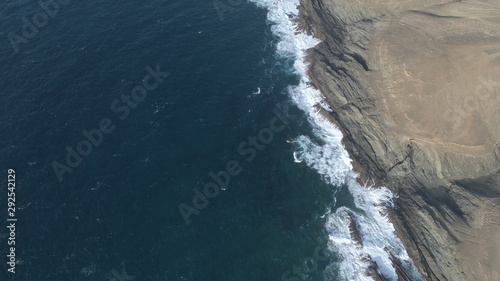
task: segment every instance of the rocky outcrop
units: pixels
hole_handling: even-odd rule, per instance
[[[331,115],[344,135],[344,144],[355,162],[355,169],[365,178],[375,179],[378,185],[387,186],[400,196],[393,216],[393,222],[410,255],[426,280],[500,280],[500,248],[498,240],[500,231],[500,143],[498,131],[500,115],[494,106],[487,117],[493,119],[480,119],[489,135],[483,138],[464,137],[464,133],[453,135],[459,128],[452,132],[445,129],[452,125],[444,122],[438,126],[431,122],[413,125],[397,118],[418,119],[418,109],[413,112],[411,98],[418,94],[414,88],[418,77],[427,70],[416,71],[411,55],[421,53],[409,50],[408,69],[384,71],[396,64],[395,58],[388,55],[384,57],[376,52],[393,41],[383,32],[401,23],[401,36],[409,36],[404,28],[424,24],[429,20],[452,20],[466,16],[450,13],[461,9],[453,5],[449,11],[442,7],[447,4],[442,1],[405,1],[405,6],[387,7],[382,0],[374,0],[372,4],[364,4],[364,0],[355,1],[339,0],[301,0],[301,26],[323,42],[309,52],[310,76],[316,86],[327,99],[332,109]],[[392,100],[403,89],[401,85],[407,85],[409,104],[404,104],[402,117],[385,113],[400,110],[391,106],[402,102]],[[422,50],[425,56],[432,56],[429,50],[439,52],[432,41],[422,43],[429,49]],[[432,89],[425,83],[426,90],[443,89],[448,82],[437,79]],[[498,89],[493,95],[489,94],[488,106],[499,104]],[[454,43],[446,42],[442,45],[455,47],[460,38],[453,36]],[[406,59],[401,46],[393,48],[395,53],[403,53],[400,60]],[[430,32],[429,36],[449,40],[450,35],[443,36]],[[500,40],[491,33],[491,44],[497,44]],[[499,69],[492,64],[491,71],[500,74]],[[456,66],[457,71],[469,71]],[[481,15],[478,11],[472,16],[477,17]],[[398,84],[388,86],[382,82]],[[500,45],[490,50],[500,50]]]

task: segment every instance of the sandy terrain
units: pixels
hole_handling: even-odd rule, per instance
[[[500,208],[500,202],[497,200],[491,200],[484,203],[476,213],[476,217],[471,224],[471,228],[457,225],[456,228],[460,234],[461,243],[459,245],[459,250],[462,256],[468,257],[467,262],[464,266],[466,268],[471,268],[472,274],[476,280],[500,280],[500,216],[497,210]]]
[[[330,117],[343,133],[343,141],[361,178],[375,180],[378,185],[386,186],[398,194],[397,207],[391,218],[397,233],[425,279],[434,281],[449,280],[458,281],[481,280],[500,281],[500,0],[458,0],[454,1],[428,0],[301,0],[301,24],[305,30],[323,41],[310,52],[310,78],[325,97],[331,108]]]
[[[390,9],[401,10],[401,6],[410,6],[412,11],[395,12],[377,24],[377,33],[371,47],[370,65],[375,67],[369,76],[375,93],[379,94],[379,100],[385,110],[387,125],[404,138],[418,139],[435,142],[444,148],[470,154],[483,153],[492,153],[494,145],[500,142],[500,2],[474,1],[465,1],[433,6],[409,5],[418,1],[408,1],[400,6],[389,4]],[[428,5],[432,2],[442,3],[440,1],[422,1]]]
[[[500,142],[500,1],[465,1],[443,4],[443,1],[373,1],[357,0],[359,4],[381,11],[386,10],[390,11],[376,26],[377,31],[368,52],[368,63],[372,71],[368,74],[369,84],[383,113],[386,125],[401,138],[429,144],[441,150],[475,157],[491,154]],[[454,226],[459,242],[458,250],[465,257],[463,267],[477,280],[500,280],[500,211],[498,198],[480,205],[470,226],[458,222]]]

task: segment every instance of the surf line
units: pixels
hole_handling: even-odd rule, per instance
[[[226,190],[230,182],[232,177],[239,175],[243,170],[240,164],[237,160],[228,160],[225,166],[225,169],[216,173],[211,170],[208,174],[212,180],[203,186],[203,193],[197,188],[193,188],[194,195],[191,201],[192,206],[183,202],[178,205],[179,212],[187,226],[191,223],[190,217],[193,215],[199,215],[201,210],[205,209],[210,204],[210,199],[214,199],[220,194],[220,190]],[[257,156],[258,151],[263,151],[274,139],[276,134],[284,131],[291,121],[295,116],[289,113],[289,106],[286,106],[281,110],[277,108],[273,109],[274,116],[270,120],[267,127],[260,129],[256,136],[249,136],[246,141],[241,142],[237,148],[237,152],[241,157],[245,157],[245,161],[248,163],[252,162]]]

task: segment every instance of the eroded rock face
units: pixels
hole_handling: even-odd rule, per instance
[[[483,0],[465,1],[412,0],[408,1],[374,0],[302,0],[302,26],[324,42],[311,51],[310,75],[316,85],[328,100],[333,110],[332,116],[344,134],[344,142],[363,177],[371,177],[400,195],[394,216],[394,223],[409,252],[427,280],[500,280],[500,2]]]

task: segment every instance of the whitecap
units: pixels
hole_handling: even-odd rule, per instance
[[[294,161],[298,163],[304,162],[311,168],[317,171],[325,182],[337,188],[334,195],[339,191],[338,186],[346,186],[353,197],[355,205],[355,209],[340,207],[333,213],[327,214],[326,228],[329,234],[329,248],[340,258],[340,262],[330,265],[342,280],[354,280],[358,281],[373,280],[368,274],[368,270],[371,260],[377,264],[379,273],[389,280],[397,280],[397,276],[390,257],[391,254],[398,258],[414,280],[421,280],[422,278],[413,264],[387,216],[387,208],[393,207],[393,200],[395,196],[386,188],[359,184],[356,180],[358,175],[352,172],[352,162],[347,152],[341,143],[342,135],[338,128],[322,115],[321,110],[332,111],[319,91],[311,86],[311,81],[307,74],[308,66],[305,61],[306,50],[315,47],[320,41],[307,34],[298,28],[297,23],[299,0],[249,0],[268,10],[267,19],[272,24],[271,31],[280,39],[276,47],[279,55],[286,58],[294,59],[294,72],[301,78],[298,85],[289,87],[288,91],[291,98],[300,109],[307,113],[307,118],[313,128],[313,136],[301,135],[293,139],[295,150],[293,154]],[[350,229],[351,219],[355,221],[363,245],[359,244],[353,237]],[[335,195],[332,201],[335,207],[336,200]]]

